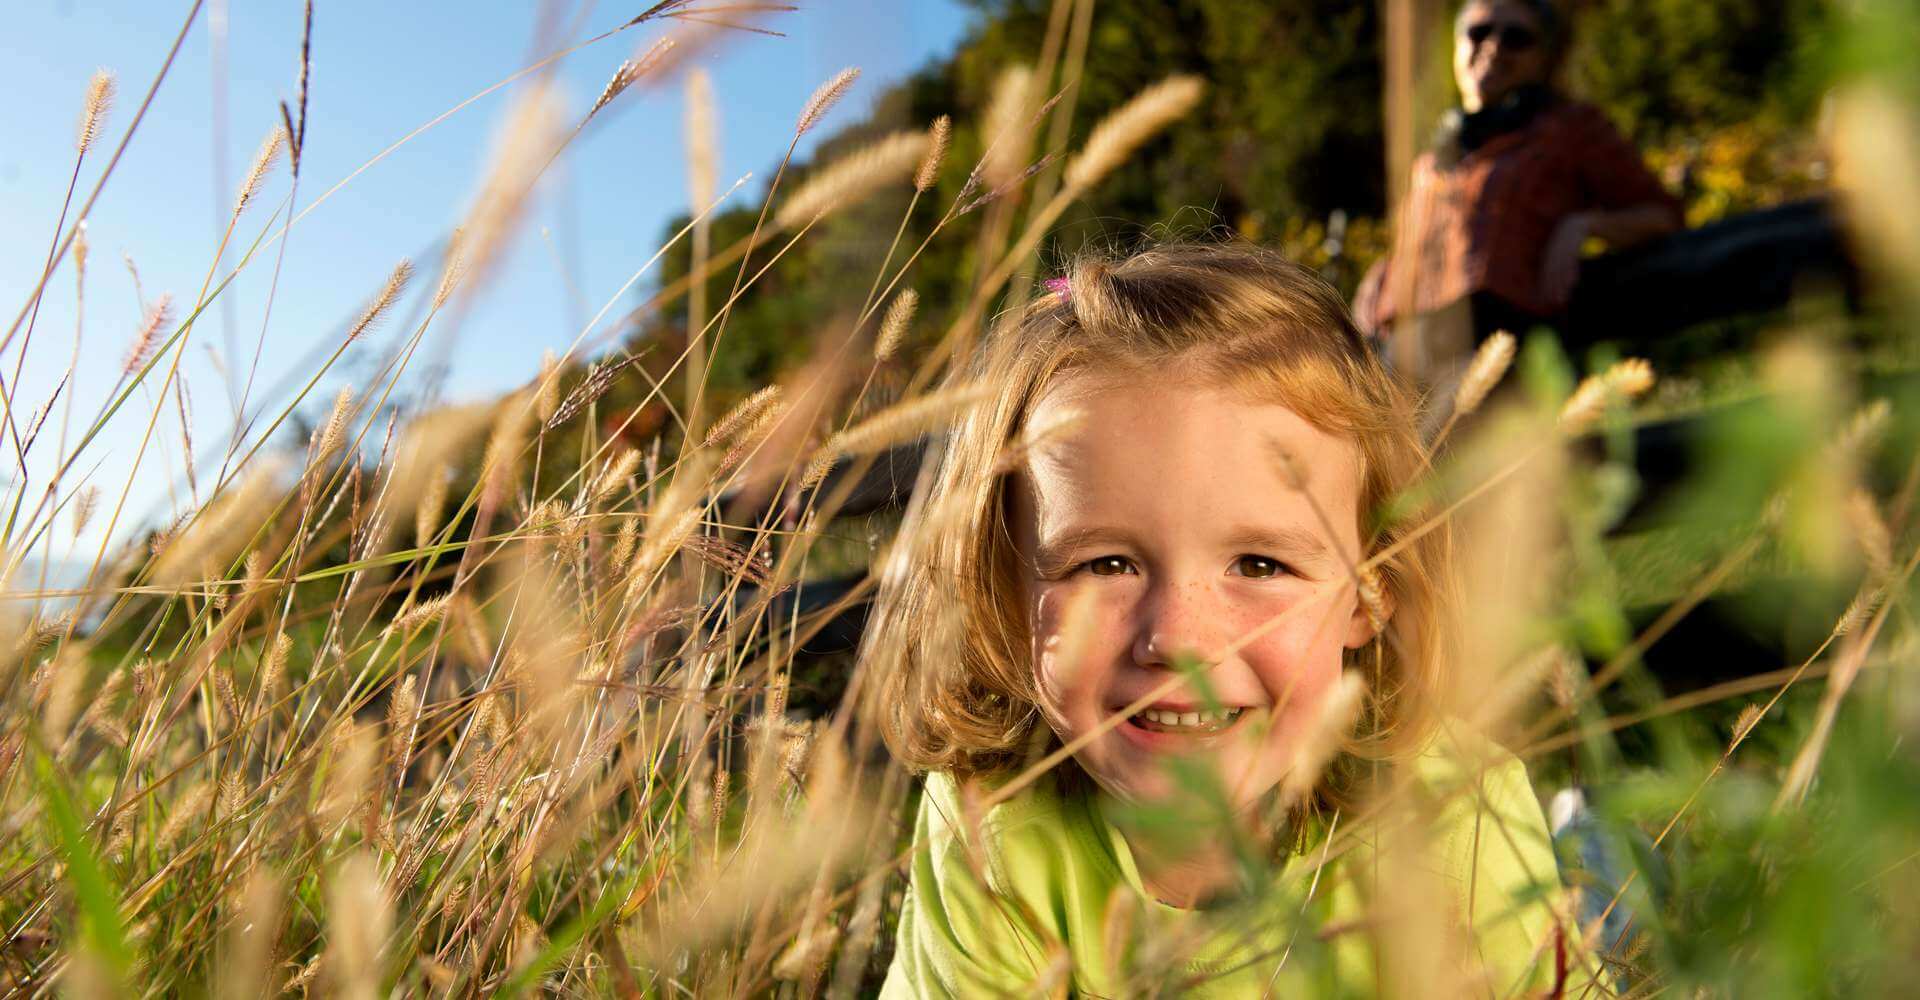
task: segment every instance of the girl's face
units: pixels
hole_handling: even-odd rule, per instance
[[[1013,491],[1013,529],[1024,567],[1036,678],[1043,712],[1062,740],[1073,741],[1176,676],[1185,657],[1207,664],[1199,673],[1222,712],[1210,713],[1203,691],[1185,680],[1078,751],[1075,757],[1106,791],[1132,801],[1160,800],[1177,788],[1167,762],[1181,757],[1213,768],[1235,809],[1250,806],[1279,783],[1340,674],[1343,647],[1361,647],[1373,637],[1347,568],[1360,548],[1357,533],[1362,461],[1352,444],[1318,430],[1286,406],[1255,401],[1242,392],[1163,376],[1122,378],[1077,373],[1055,382],[1034,407],[1029,423],[1035,444]],[[1275,448],[1291,454],[1307,480],[1305,492],[1289,488]]]

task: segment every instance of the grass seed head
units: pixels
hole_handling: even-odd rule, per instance
[[[646,50],[622,62],[605,86],[586,117],[591,118],[627,90],[639,79],[653,73],[661,72],[678,61],[682,46],[678,39],[669,35],[650,44]]]
[[[446,611],[451,595],[443,594],[417,603],[395,619],[387,628],[388,633],[410,633],[439,620]]]
[[[165,331],[173,324],[173,299],[171,293],[162,293],[148,308],[125,359],[122,372],[123,376],[130,376],[139,371],[147,362],[157,343],[165,337]]]
[[[224,666],[216,666],[212,672],[215,693],[222,709],[233,723],[237,725],[243,718],[239,697],[232,676],[231,668]]]
[[[230,774],[221,779],[217,808],[218,815],[224,818],[236,815],[244,805],[247,790],[238,775]]]
[[[559,405],[559,358],[549,347],[543,351],[535,399],[537,415],[543,424],[551,425]]]
[[[723,573],[729,581],[738,578],[764,588],[772,580],[772,564],[768,553],[722,538],[707,536],[695,536],[687,540],[685,547],[704,562]]]
[[[1547,676],[1547,692],[1551,701],[1562,710],[1571,710],[1579,703],[1588,681],[1584,667],[1577,657],[1559,648],[1554,663]]]
[[[857,67],[847,67],[817,88],[803,107],[798,117],[796,127],[796,138],[810,131],[845,94],[859,76],[861,70]]]
[[[397,786],[402,780],[409,762],[414,728],[419,716],[420,704],[414,675],[408,673],[394,691],[389,702],[387,718],[389,746],[388,751],[392,783]]]
[[[711,428],[703,443],[703,447],[713,447],[755,427],[759,422],[779,400],[782,390],[779,384],[764,387],[750,395],[732,408]]]
[[[1022,171],[1031,148],[1033,125],[1028,112],[1033,103],[1034,72],[1031,66],[1017,64],[1004,69],[997,79],[982,124],[983,140],[987,145],[981,168],[983,177],[989,187],[999,187]]]
[[[637,361],[637,357],[629,357],[621,360],[607,359],[593,365],[577,385],[557,407],[552,416],[544,421],[543,426],[550,431],[570,420],[601,397],[613,386],[618,375]]]
[[[1844,469],[1855,468],[1868,459],[1881,440],[1890,422],[1892,413],[1890,403],[1885,399],[1875,399],[1863,406],[1852,415],[1829,446],[1835,464]]]
[[[440,528],[440,517],[444,507],[449,487],[449,477],[443,472],[429,477],[424,491],[415,509],[415,518],[414,522],[416,547],[425,547]]]
[[[588,492],[590,505],[604,500],[626,485],[637,468],[642,456],[640,450],[633,448],[626,448],[606,463],[600,475],[596,477]]]
[[[243,569],[243,579],[248,586],[257,587],[263,585],[272,569],[272,561],[264,550],[255,550],[247,554]]]
[[[1832,630],[1835,637],[1848,635],[1855,631],[1869,619],[1877,609],[1885,593],[1884,589],[1876,586],[1863,587],[1843,612]]]
[[[62,613],[44,620],[36,620],[28,627],[22,630],[17,644],[16,655],[21,659],[27,659],[37,654],[68,631],[72,623],[71,613]]]
[[[774,223],[777,228],[788,229],[803,225],[841,205],[861,199],[882,187],[908,177],[916,168],[928,142],[924,132],[903,131],[894,133],[851,153],[817,170],[784,201],[775,215]]]
[[[250,468],[238,484],[210,500],[170,541],[157,551],[152,577],[161,586],[177,586],[201,576],[223,573],[240,559],[258,529],[279,514],[285,490],[282,485],[283,462],[274,457],[248,463]]]
[[[524,389],[507,397],[504,403],[496,408],[493,423],[482,457],[480,506],[484,510],[496,509],[509,492],[520,464],[523,448],[535,422],[536,416]],[[568,415],[564,407],[558,419],[566,419]]]
[[[1375,634],[1383,632],[1389,619],[1389,611],[1381,579],[1376,566],[1363,564],[1358,568],[1357,594],[1369,623]]]
[[[228,960],[218,977],[221,998],[258,997],[272,978],[272,971],[281,917],[281,901],[285,891],[275,876],[265,868],[256,868],[246,877],[240,897],[239,915],[230,928],[226,951]]]
[[[1857,487],[1849,494],[1846,504],[1846,514],[1857,542],[1866,560],[1869,569],[1877,578],[1889,574],[1893,570],[1892,535],[1876,501],[1866,489]]]
[[[376,326],[403,292],[412,274],[412,264],[403,258],[390,273],[381,290],[368,305],[346,335],[346,341],[351,343]]]
[[[317,462],[330,454],[343,441],[347,417],[352,397],[351,386],[344,386],[339,391],[324,423],[314,432],[312,452],[313,460]]]
[[[1456,390],[1454,411],[1457,415],[1464,416],[1475,412],[1506,373],[1515,355],[1517,343],[1512,333],[1502,330],[1494,333],[1480,346]]]
[[[587,117],[591,118],[629,87],[638,74],[636,64],[631,60],[623,60],[613,73],[589,111]]]
[[[696,502],[677,514],[665,515],[666,521],[659,520],[664,515],[655,515],[629,574],[629,585],[636,593],[650,583],[653,577],[665,564],[668,558],[681,548],[699,525],[705,513],[704,508]]]
[[[1761,719],[1764,711],[1760,704],[1750,704],[1743,708],[1734,724],[1730,743],[1728,748],[1729,752],[1744,742]]]
[[[809,981],[820,974],[838,942],[840,931],[835,925],[824,921],[808,922],[773,963],[772,974],[776,980],[792,982]]]
[[[1563,406],[1559,418],[1562,429],[1569,434],[1580,434],[1590,429],[1605,414],[1607,406],[1614,400],[1629,401],[1645,393],[1654,383],[1654,373],[1649,363],[1642,359],[1630,358],[1616,363],[1604,372],[1584,379]]]
[[[898,293],[890,305],[883,320],[874,348],[876,362],[884,363],[892,358],[904,340],[917,308],[918,294],[914,289],[908,288]]]
[[[83,157],[97,140],[113,101],[117,90],[116,78],[112,72],[103,68],[96,70],[90,79],[76,136],[76,149]]]
[[[243,179],[236,195],[233,213],[236,217],[243,213],[257,193],[259,188],[279,157],[286,144],[286,133],[283,126],[276,123],[262,144]]]
[[[82,534],[96,511],[101,492],[97,485],[89,484],[81,489],[75,498],[72,519],[72,531],[76,537]]]
[[[41,685],[44,695],[43,723],[47,741],[54,748],[63,744],[82,706],[82,695],[88,671],[88,663],[69,645],[62,648],[45,668],[45,679]]]
[[[835,434],[817,451],[801,484],[803,489],[810,488],[824,478],[839,456],[874,453],[961,418],[968,411],[992,396],[991,387],[979,385],[960,385],[905,401],[883,410],[859,424]]]
[[[283,632],[275,637],[262,665],[259,684],[262,693],[270,698],[285,670],[292,647],[292,638]]]
[[[716,481],[725,477],[762,443],[771,429],[777,425],[787,412],[787,401],[783,398],[773,398],[750,422],[734,433],[734,443],[716,465],[713,474]]]
[[[441,276],[432,299],[431,308],[436,311],[443,307],[457,288],[464,275],[467,257],[464,252],[464,229],[456,228],[450,235],[443,250]]]
[[[463,224],[460,251],[462,281],[469,276],[482,284],[506,252],[526,215],[536,183],[565,140],[564,110],[552,84],[543,83],[526,90],[508,112],[493,142],[486,173]]]
[[[382,887],[376,863],[363,853],[355,853],[335,871],[327,886],[327,932],[326,977],[333,995],[369,999],[377,994],[382,948],[392,921],[392,901]]]
[[[928,144],[914,175],[914,185],[916,190],[923,193],[933,188],[937,181],[940,168],[950,145],[951,135],[951,118],[947,115],[941,115],[933,121],[928,130]]]
[[[637,521],[633,518],[628,517],[621,520],[616,530],[615,539],[607,558],[608,565],[620,567],[628,563],[633,555],[634,548],[638,541]]]
[[[1095,126],[1080,153],[1067,167],[1065,178],[1067,187],[1078,190],[1088,189],[1125,161],[1135,149],[1191,110],[1198,102],[1204,91],[1204,83],[1197,76],[1175,75],[1148,87]]]
[[[177,799],[159,833],[158,839],[161,845],[171,845],[191,826],[202,824],[206,821],[206,811],[213,801],[214,789],[204,781],[193,785]]]

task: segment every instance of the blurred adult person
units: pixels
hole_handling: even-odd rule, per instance
[[[1364,277],[1353,305],[1357,322],[1382,340],[1393,363],[1418,379],[1440,379],[1483,337],[1497,329],[1523,330],[1563,315],[1581,278],[1583,247],[1596,238],[1612,250],[1629,249],[1673,232],[1683,223],[1678,202],[1648,169],[1637,150],[1595,106],[1568,98],[1555,83],[1569,44],[1567,22],[1552,0],[1469,0],[1455,18],[1452,65],[1460,103],[1445,114],[1431,147],[1415,161],[1391,252]]]

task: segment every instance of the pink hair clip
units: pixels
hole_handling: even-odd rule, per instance
[[[1060,302],[1064,304],[1069,300],[1069,293],[1070,285],[1068,277],[1062,276],[1046,279],[1043,283],[1043,287],[1057,295]]]

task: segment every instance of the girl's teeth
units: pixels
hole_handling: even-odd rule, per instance
[[[1140,712],[1137,717],[1160,727],[1181,728],[1216,727],[1234,720],[1242,710],[1237,708],[1230,710],[1215,712],[1178,712],[1150,709]]]

